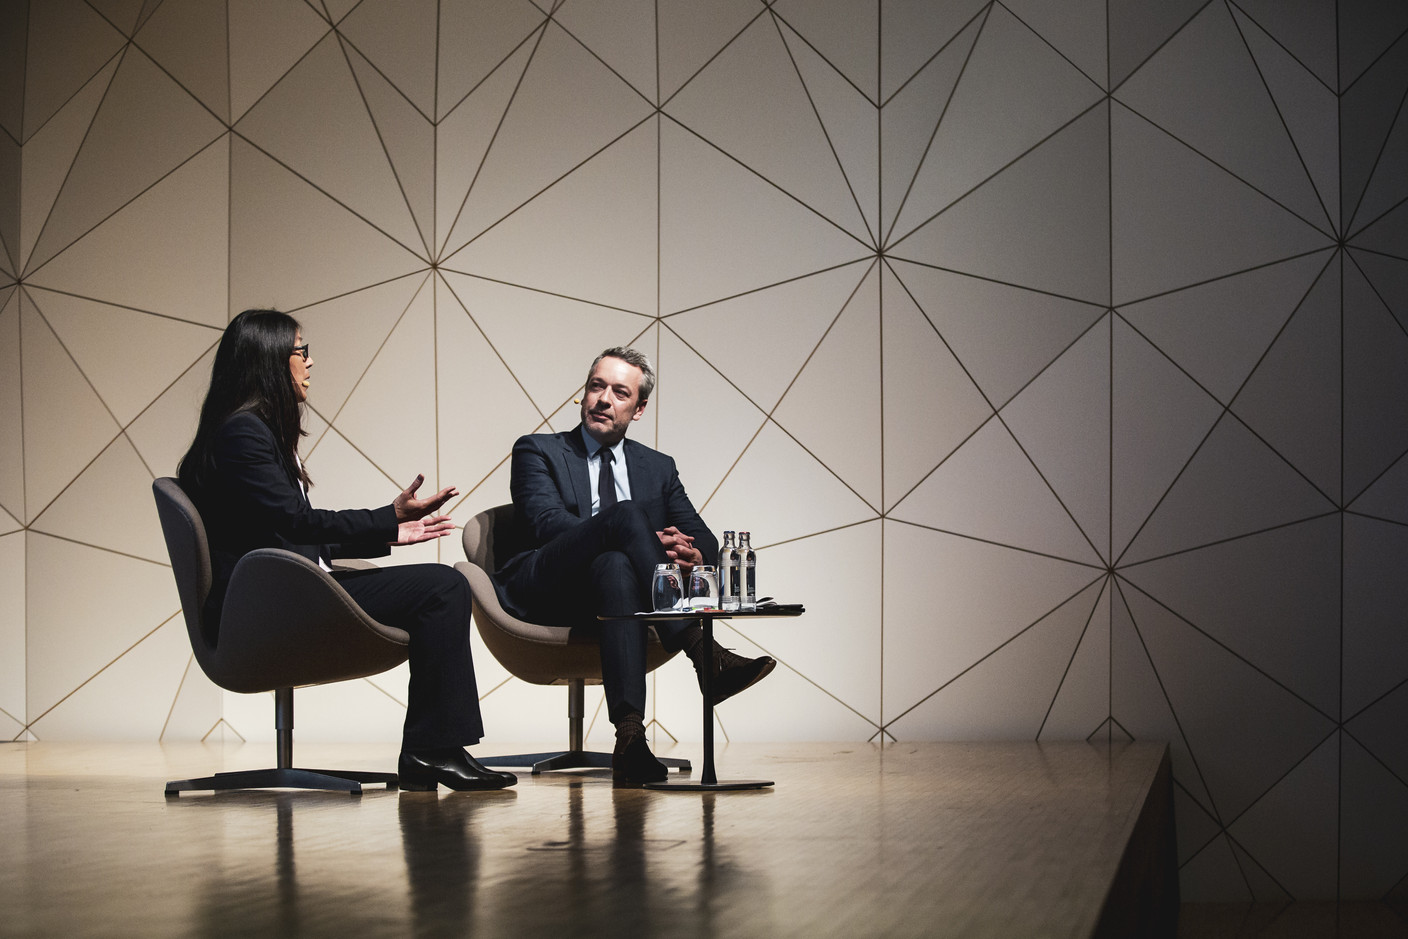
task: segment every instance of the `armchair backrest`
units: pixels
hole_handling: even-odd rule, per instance
[[[465,523],[462,535],[463,546],[468,560],[491,575],[500,563],[518,552],[514,505],[510,503],[493,507],[477,514]]]
[[[153,480],[153,492],[186,623],[193,647],[199,659],[216,643],[213,629],[207,634],[202,613],[212,585],[212,574],[209,547],[204,524],[199,512],[174,477],[164,477]]]

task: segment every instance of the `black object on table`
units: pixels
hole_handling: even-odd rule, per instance
[[[686,791],[723,791],[760,789],[774,785],[772,780],[717,780],[714,756],[714,726],[710,669],[704,669],[702,689],[704,762],[702,774],[698,781],[683,779],[676,781],[649,782],[644,784],[644,788],[655,790]],[[754,611],[725,611],[721,610],[679,611],[637,614],[638,618],[650,621],[672,621],[698,619],[703,625],[705,648],[713,648],[713,619],[744,619],[800,615],[804,611],[801,604],[774,604]]]

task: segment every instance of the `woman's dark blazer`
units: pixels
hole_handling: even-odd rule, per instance
[[[375,557],[387,554],[398,533],[394,507],[333,511],[313,508],[299,485],[295,471],[281,456],[272,430],[256,414],[246,411],[233,414],[219,429],[214,444],[215,474],[203,491],[188,493],[202,514],[210,547],[213,583],[204,611],[207,623],[217,623],[228,583],[238,559],[256,548],[276,547],[292,551],[315,561],[341,557]]]

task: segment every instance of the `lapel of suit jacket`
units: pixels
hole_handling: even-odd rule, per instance
[[[651,476],[649,462],[646,458],[648,448],[626,437],[623,453],[633,500],[650,492],[653,481]]]
[[[591,516],[592,497],[585,444],[582,439],[581,425],[563,435],[563,457],[578,508],[579,517],[585,519]]]

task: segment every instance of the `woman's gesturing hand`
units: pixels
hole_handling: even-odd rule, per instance
[[[439,508],[448,500],[458,494],[457,489],[452,486],[441,490],[433,495],[423,499],[416,498],[416,492],[425,480],[423,474],[418,474],[412,482],[393,502],[398,523],[420,519]]]
[[[450,516],[436,516],[430,518],[416,519],[400,522],[398,526],[398,537],[392,546],[403,546],[443,537],[456,530]]]

